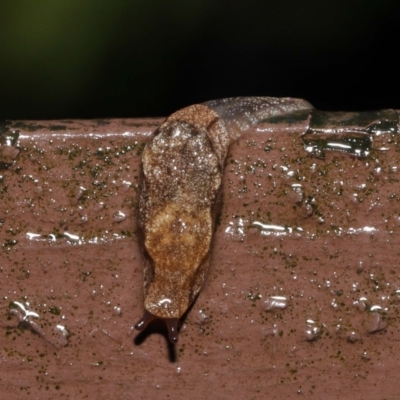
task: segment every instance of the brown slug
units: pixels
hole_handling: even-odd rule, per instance
[[[201,104],[193,105],[173,113],[156,131],[153,138],[145,147],[142,158],[142,184],[139,202],[139,220],[140,236],[144,254],[144,316],[134,327],[138,330],[143,330],[153,320],[158,318],[164,320],[167,325],[170,343],[176,343],[178,339],[178,323],[198,294],[204,282],[209,265],[210,252],[216,219],[219,209],[222,179],[225,161],[230,145],[252,126],[263,119],[313,108],[309,103],[301,99],[260,97],[238,97],[211,101]]]

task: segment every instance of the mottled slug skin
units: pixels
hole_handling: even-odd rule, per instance
[[[191,305],[202,287],[209,265],[210,252],[221,191],[221,185],[225,159],[230,145],[255,123],[266,118],[313,107],[308,103],[301,99],[255,98],[236,98],[217,100],[185,108],[174,113],[162,124],[146,147],[143,154],[143,177],[139,203],[139,224],[144,252],[144,302],[145,314],[135,327],[140,330],[144,329],[151,320],[161,317],[168,325],[170,342],[176,342],[178,338],[178,321]]]

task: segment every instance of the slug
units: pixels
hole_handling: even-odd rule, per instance
[[[141,332],[153,319],[162,319],[166,322],[170,343],[177,343],[179,321],[194,301],[204,283],[209,266],[210,252],[216,219],[221,201],[221,186],[225,161],[230,145],[252,126],[262,120],[270,117],[313,108],[308,102],[300,99],[261,97],[241,97],[209,101],[205,103],[190,106],[173,113],[156,131],[153,138],[145,147],[142,158],[142,185],[140,194],[138,223],[144,256],[144,315],[134,327]]]

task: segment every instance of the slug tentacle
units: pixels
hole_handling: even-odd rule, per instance
[[[161,318],[166,322],[171,343],[178,341],[178,322],[197,296],[204,282],[209,265],[210,251],[216,218],[219,208],[223,170],[229,146],[253,125],[262,120],[270,117],[312,108],[308,102],[299,99],[262,97],[250,97],[215,100],[185,108],[174,113],[159,127],[151,141],[147,144],[143,153],[142,185],[139,202],[139,216],[138,220],[144,252],[144,316],[136,325],[136,329],[142,330],[155,318]]]
[[[164,318],[165,323],[168,331],[168,336],[171,343],[176,343],[178,340],[178,332],[179,318]],[[153,315],[145,309],[143,316],[137,323],[134,328],[139,331],[143,331],[150,323],[157,319],[157,317]]]
[[[136,323],[135,328],[136,330],[141,331],[145,329],[152,321],[156,319],[156,317],[150,313],[146,310],[145,310],[142,318]]]
[[[178,327],[179,319],[177,318],[168,318],[164,320],[167,326],[169,339],[172,344],[177,343],[178,339]]]

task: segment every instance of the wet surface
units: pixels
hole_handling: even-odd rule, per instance
[[[224,174],[224,200],[216,232],[209,275],[204,288],[183,322],[178,345],[170,346],[164,325],[153,324],[144,334],[134,331],[134,324],[142,314],[142,258],[136,238],[136,216],[142,148],[161,120],[15,122],[5,125],[0,142],[0,202],[0,294],[0,384],[7,389],[10,398],[112,398],[187,397],[187,387],[199,397],[263,399],[277,399],[298,397],[336,399],[349,398],[394,399],[400,355],[399,331],[400,283],[399,256],[400,210],[398,114],[393,109],[374,113],[323,113],[315,111],[262,122],[231,147]]]

